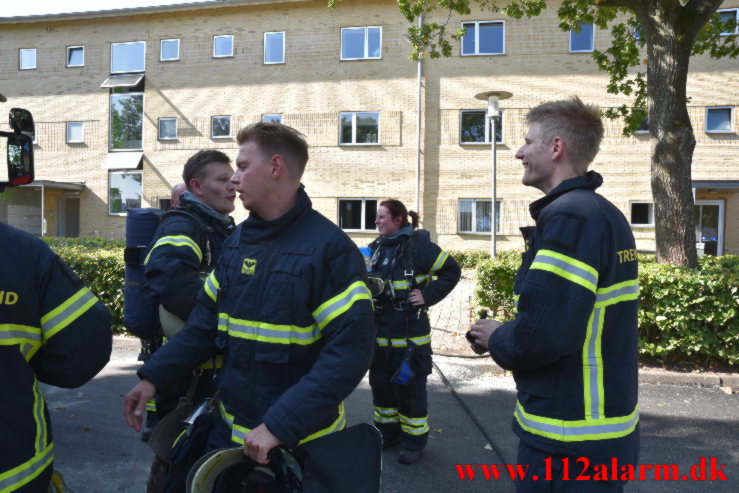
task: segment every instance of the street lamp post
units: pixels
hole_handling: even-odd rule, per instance
[[[499,101],[511,97],[512,93],[505,91],[489,91],[476,94],[476,99],[488,101],[487,116],[491,126],[491,131],[492,165],[492,196],[490,226],[491,232],[491,255],[494,259],[497,254],[496,223],[496,208],[497,192],[496,185],[497,181],[496,136],[496,120],[499,116]]]

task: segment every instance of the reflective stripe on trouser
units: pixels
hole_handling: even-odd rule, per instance
[[[430,334],[416,337],[404,338],[395,338],[391,339],[379,337],[377,337],[376,342],[377,346],[382,347],[394,347],[403,348],[407,346],[407,340],[414,342],[418,346],[428,344],[431,342]]]
[[[222,402],[219,402],[219,408],[221,417],[231,430],[231,441],[243,446],[245,435],[252,431],[251,429],[234,423],[234,416],[228,412]],[[343,401],[338,407],[338,417],[328,426],[315,432],[300,440],[299,445],[315,439],[337,431],[342,430],[346,427],[346,417]]]
[[[49,443],[44,449],[36,453],[33,458],[8,471],[0,472],[0,492],[5,493],[9,493],[17,490],[32,481],[42,473],[54,460],[53,449],[53,443]]]
[[[155,413],[156,411],[156,402],[153,400],[148,400],[146,406],[146,411]]]

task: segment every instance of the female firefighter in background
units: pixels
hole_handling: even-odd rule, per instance
[[[432,368],[430,326],[427,314],[427,307],[434,305],[450,293],[459,280],[462,271],[454,259],[432,242],[428,230],[417,230],[419,218],[418,214],[407,210],[402,202],[391,199],[380,202],[375,223],[380,236],[371,243],[372,269],[370,276],[384,280],[384,287],[379,294],[374,294],[377,336],[374,358],[370,370],[370,383],[373,394],[375,423],[382,434],[385,447],[400,443],[399,463],[410,464],[417,460],[428,439],[428,420],[426,382]]]

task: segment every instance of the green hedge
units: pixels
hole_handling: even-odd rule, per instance
[[[92,239],[88,238],[61,238],[52,237],[44,239],[47,243],[82,280],[87,287],[106,305],[112,314],[114,331],[123,333],[123,309],[124,269],[123,254],[124,242],[120,240]]]
[[[640,288],[640,302],[639,315],[640,333],[639,348],[640,354],[671,361],[685,361],[704,366],[720,363],[732,365],[739,365],[739,256],[725,256],[721,257],[701,256],[698,269],[679,268],[675,266],[655,264],[653,256],[641,256],[639,276]],[[515,252],[502,252],[497,259],[484,262],[478,267],[475,300],[476,306],[488,308],[504,321],[513,318],[513,283],[520,260],[520,254]]]
[[[482,250],[470,250],[466,251],[458,250],[447,250],[447,253],[453,257],[462,268],[475,268],[482,263],[490,259],[490,255],[489,252]]]

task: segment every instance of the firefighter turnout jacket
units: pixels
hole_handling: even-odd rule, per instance
[[[33,485],[40,491],[34,480],[50,476],[54,456],[49,414],[38,382],[69,388],[78,387],[93,378],[108,362],[112,348],[111,318],[107,309],[41,240],[7,225],[0,223],[0,367],[0,390],[3,396],[0,404],[0,492],[12,492]]]
[[[489,338],[490,354],[500,366],[513,371],[518,392],[513,424],[514,430],[526,445],[545,452],[588,458],[595,463],[610,464],[614,456],[621,463],[634,463],[638,455],[637,348],[638,270],[634,239],[628,223],[617,207],[593,191],[603,183],[600,175],[590,170],[586,175],[566,180],[545,196],[531,204],[530,211],[537,226],[522,228],[526,249],[516,279],[517,314],[515,319],[500,326]]]
[[[294,207],[277,220],[265,221],[252,213],[226,241],[215,269],[208,277],[186,327],[139,370],[139,376],[148,380],[158,388],[169,385],[218,351],[224,354],[224,367],[219,378],[221,417],[232,429],[231,440],[242,445],[245,434],[262,423],[288,448],[345,427],[344,400],[360,381],[369,367],[374,337],[371,297],[364,278],[364,263],[354,243],[335,225],[312,209],[310,200],[301,186]]]

